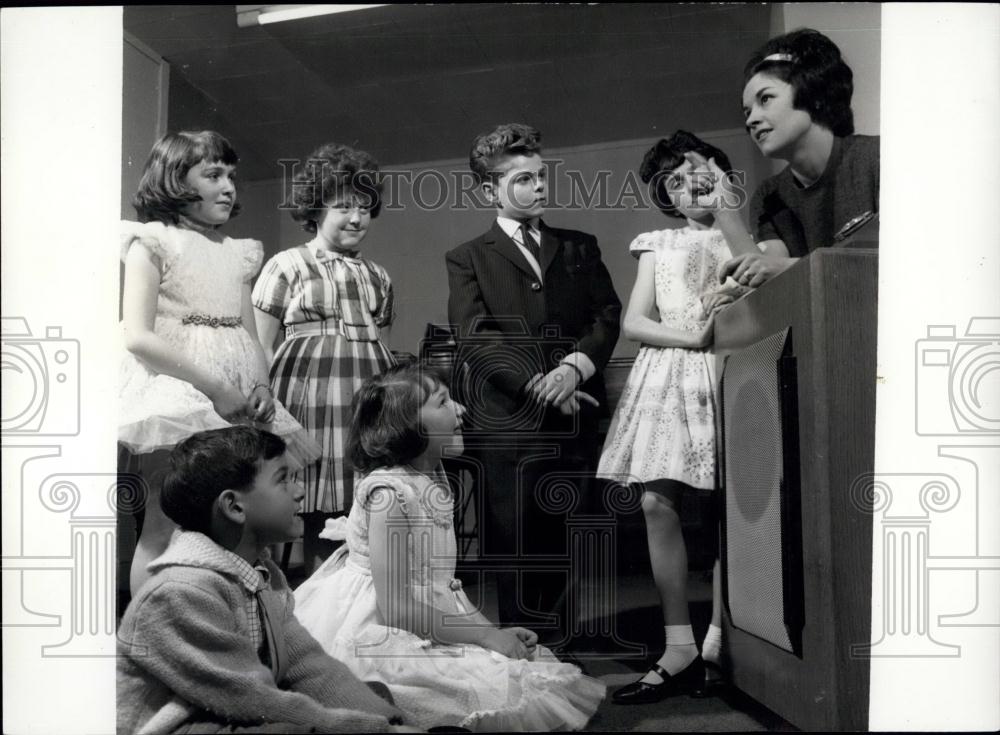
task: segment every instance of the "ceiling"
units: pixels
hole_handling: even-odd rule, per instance
[[[254,180],[278,177],[278,159],[304,156],[318,144],[331,140],[361,146],[386,165],[464,157],[474,136],[500,122],[525,121],[540,129],[549,148],[656,136],[667,129],[716,130],[742,126],[739,97],[743,61],[768,37],[770,10],[767,5],[657,4],[535,5],[397,5],[249,28],[237,27],[235,6],[125,6],[124,28],[171,64],[170,129],[215,127],[229,136],[241,154],[241,178]]]

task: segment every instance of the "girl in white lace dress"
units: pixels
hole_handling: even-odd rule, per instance
[[[713,356],[710,351],[715,310],[742,293],[734,283],[720,291],[717,276],[720,266],[732,257],[726,238],[743,225],[736,208],[740,201],[725,181],[730,164],[723,152],[680,130],[668,140],[660,140],[646,155],[639,173],[666,215],[686,219],[687,226],[638,235],[629,248],[640,264],[623,325],[626,336],[642,343],[610,428],[599,465],[598,476],[641,487],[651,563],[664,614],[666,645],[664,654],[643,678],[615,692],[612,700],[620,704],[646,703],[683,692],[702,693],[706,670],[691,630],[686,591],[687,557],[678,514],[683,493],[715,488],[716,453]],[[716,593],[712,624],[703,646],[704,660],[717,665],[721,641],[720,612]]]
[[[320,455],[320,447],[271,395],[264,356],[256,334],[249,283],[260,268],[264,250],[257,240],[227,238],[218,230],[237,210],[234,172],[238,156],[219,133],[204,131],[168,134],[155,143],[133,202],[142,223],[123,222],[121,257],[125,264],[122,325],[126,352],[121,365],[118,442],[136,458],[147,488],[142,531],[133,559],[130,583],[133,594],[146,578],[145,566],[164,551],[174,527],[159,507],[160,472],[169,449],[197,431],[224,427],[234,423],[253,423],[284,437],[294,461],[311,461]]]
[[[539,731],[583,729],[605,695],[605,685],[584,675],[577,666],[560,662],[537,642],[536,634],[524,628],[497,628],[474,607],[455,577],[456,542],[453,527],[453,496],[439,463],[445,449],[452,456],[463,451],[461,420],[464,408],[451,400],[447,387],[437,375],[415,363],[394,368],[365,382],[357,395],[351,430],[350,455],[356,467],[367,474],[357,487],[354,502],[346,523],[346,544],[296,590],[296,616],[332,656],[348,664],[360,678],[386,683],[396,703],[418,726],[455,725],[478,731]]]

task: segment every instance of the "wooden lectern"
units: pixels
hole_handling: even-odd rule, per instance
[[[807,730],[866,730],[868,725],[869,660],[851,656],[851,646],[870,642],[872,513],[850,492],[855,479],[873,471],[875,408],[878,250],[825,248],[815,252],[717,315],[715,333],[720,400],[720,480],[723,486],[722,534],[724,634],[733,684],[798,727]]]

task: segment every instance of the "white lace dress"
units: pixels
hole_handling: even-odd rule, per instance
[[[695,350],[644,345],[639,350],[610,427],[596,475],[628,484],[670,478],[704,490],[715,487],[715,356],[709,349]],[[694,333],[705,327],[707,316],[699,298],[704,294],[720,290],[717,278],[719,267],[732,257],[721,231],[684,228],[641,233],[630,245],[630,251],[637,259],[643,252],[655,252],[655,300],[662,325]],[[731,281],[725,289],[737,295],[747,292]]]
[[[447,613],[475,613],[475,609],[455,578],[456,541],[452,526],[453,500],[442,472],[433,479],[407,468],[376,470],[359,483],[346,526],[347,543],[295,591],[296,616],[328,653],[347,664],[361,679],[383,681],[390,689],[398,707],[410,716],[416,726],[457,725],[476,731],[531,731],[576,730],[583,728],[605,696],[605,685],[586,676],[574,665],[559,662],[546,648],[539,646],[533,660],[515,660],[476,645],[436,645],[407,631],[385,626],[378,610],[369,549],[369,523],[385,522],[385,514],[378,511],[381,493],[371,495],[379,487],[391,491],[406,516],[410,532],[411,589],[414,597]],[[493,625],[479,614],[484,625]]]
[[[196,365],[229,383],[246,396],[256,383],[268,384],[267,374],[259,371],[255,342],[240,321],[243,289],[261,267],[263,248],[259,240],[226,238],[222,243],[214,242],[196,231],[155,223],[122,222],[121,257],[124,261],[130,249],[140,243],[156,257],[161,274],[153,332]],[[152,370],[125,350],[120,369],[119,442],[137,455],[171,447],[198,431],[232,425],[215,411],[211,400],[189,383]],[[321,456],[320,447],[279,403],[271,424],[255,424],[285,438],[293,463],[310,461]]]

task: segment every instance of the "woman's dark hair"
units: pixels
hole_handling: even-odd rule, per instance
[[[432,393],[441,385],[447,385],[446,378],[436,370],[417,361],[391,367],[381,374],[367,379],[354,397],[352,419],[346,452],[357,472],[368,473],[379,468],[403,465],[418,457],[427,448],[428,440],[420,425],[420,410]]]
[[[170,456],[170,466],[164,478],[160,500],[163,512],[183,529],[210,535],[213,505],[220,494],[227,489],[244,489],[252,485],[260,469],[260,463],[279,456],[287,449],[284,440],[269,432],[246,426],[234,426],[196,433],[176,446]]]
[[[314,150],[309,156],[302,169],[293,179],[291,216],[308,232],[315,233],[329,204],[344,200],[348,197],[358,202],[360,206],[367,206],[373,219],[381,212],[383,183],[379,173],[379,163],[369,154],[342,144],[328,143]]]
[[[717,165],[727,174],[731,174],[732,166],[728,157],[724,152],[686,131],[678,130],[668,139],[661,139],[645,154],[639,170],[642,181],[647,184],[654,202],[666,216],[684,218],[672,203],[666,189],[666,184],[672,171],[685,163],[684,153],[697,152],[707,159],[714,158]]]
[[[238,163],[238,156],[226,138],[214,131],[184,131],[166,134],[154,144],[132,203],[141,222],[157,221],[169,225],[176,225],[185,206],[200,201],[201,197],[186,185],[185,178],[192,168],[203,161],[234,166]],[[236,216],[241,208],[237,200],[230,212],[230,217]]]
[[[487,180],[496,180],[497,176],[496,168],[503,157],[521,155],[529,156],[541,152],[541,134],[536,128],[521,123],[509,123],[500,125],[491,131],[477,136],[472,145],[469,158],[470,168],[479,184]]]
[[[854,133],[854,124],[851,103],[853,92],[853,72],[844,61],[837,45],[820,32],[806,27],[772,39],[755,52],[744,68],[744,87],[755,74],[763,73],[781,80],[794,88],[793,107],[808,113],[814,122],[830,130],[835,136],[844,137]]]

